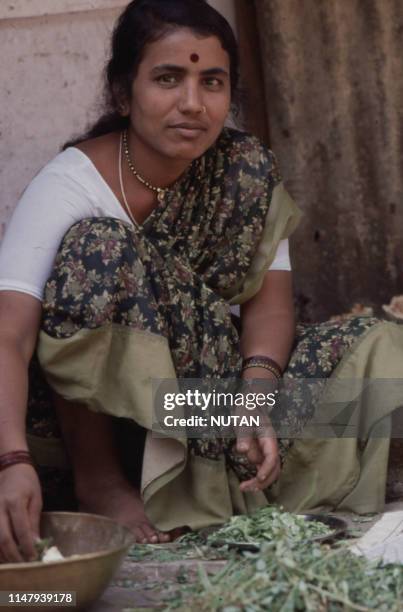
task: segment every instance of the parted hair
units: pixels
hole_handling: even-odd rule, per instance
[[[99,117],[84,134],[66,143],[63,149],[83,141],[127,128],[129,119],[118,112],[122,99],[130,100],[132,83],[136,75],[147,45],[158,40],[177,28],[188,28],[201,37],[215,36],[219,39],[224,50],[228,53],[230,60],[230,76],[232,101],[235,105],[238,90],[239,74],[239,61],[237,41],[231,27],[224,17],[204,0],[133,0],[124,10],[116,22],[112,36],[110,57],[105,68],[103,106]]]

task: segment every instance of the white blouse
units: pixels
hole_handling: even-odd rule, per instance
[[[64,235],[73,224],[87,217],[111,217],[120,219],[128,223],[132,222],[113,192],[87,155],[75,147],[70,147],[56,156],[36,175],[23,194],[12,216],[0,248],[0,290],[11,290],[26,293],[42,301],[44,286],[51,272],[57,251]],[[291,270],[289,255],[288,240],[281,240],[270,270]]]

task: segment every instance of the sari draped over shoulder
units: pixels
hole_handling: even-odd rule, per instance
[[[251,135],[225,128],[215,145],[194,162],[140,227],[112,218],[89,218],[74,224],[63,238],[45,292],[42,323],[36,354],[49,387],[66,399],[129,424],[135,424],[147,432],[143,457],[141,487],[146,513],[158,528],[165,530],[187,525],[193,529],[223,522],[235,513],[247,513],[267,503],[267,499],[295,508],[302,501],[304,490],[293,486],[293,476],[300,470],[301,456],[307,468],[299,481],[306,483],[318,467],[308,460],[309,451],[302,440],[287,453],[290,443],[279,440],[285,460],[284,477],[267,493],[240,493],[239,483],[251,467],[233,449],[233,440],[200,440],[152,436],[153,399],[152,379],[199,378],[240,378],[241,358],[238,333],[231,319],[230,304],[242,304],[258,292],[281,239],[287,238],[298,224],[300,213],[284,189],[273,153]],[[326,367],[321,367],[314,375],[330,377],[354,349],[358,340],[380,327],[377,319],[358,320],[338,335],[336,327],[299,328],[286,376],[313,376],[308,370],[307,355],[323,364],[324,343],[328,348]],[[42,469],[69,470],[57,425],[48,408],[50,394],[41,401],[31,400],[28,416],[29,444]],[[308,500],[311,506],[331,502],[335,508],[356,487],[360,472],[356,441],[349,444],[349,458],[342,471],[339,495],[332,490]],[[332,469],[334,441],[325,440],[314,456],[316,462],[326,457],[326,470]],[[364,509],[378,504],[383,480]],[[379,443],[378,456],[387,457],[387,445]],[[371,348],[367,348],[354,363],[364,363]],[[294,417],[306,422],[304,411]],[[347,373],[355,377],[354,364]]]
[[[142,490],[147,514],[162,530],[184,525],[195,527],[221,522],[237,511],[247,511],[265,503],[265,495],[241,494],[237,486],[244,462],[232,451],[232,441],[220,441],[198,444],[196,440],[161,439],[152,436],[152,379],[240,377],[241,359],[238,334],[231,320],[230,304],[242,303],[256,293],[276,252],[279,241],[287,237],[297,225],[300,213],[284,189],[274,155],[255,138],[234,130],[224,129],[216,144],[192,164],[188,171],[172,188],[141,226],[132,226],[114,218],[84,219],[70,228],[63,240],[45,290],[42,325],[37,352],[41,367],[51,388],[65,399],[82,404],[92,410],[133,421],[148,431],[143,458]]]

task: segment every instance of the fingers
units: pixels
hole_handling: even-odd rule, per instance
[[[254,439],[247,454],[247,458],[250,463],[254,465],[259,465],[264,461],[264,457],[263,453],[259,447],[259,445],[256,439]]]
[[[278,453],[277,439],[269,437],[267,438],[258,438],[259,445],[264,457],[263,461],[259,465],[257,475],[253,478],[240,484],[240,488],[242,492],[263,490],[272,484],[279,477],[281,469],[280,459]]]
[[[37,556],[34,545],[34,537],[31,529],[31,525],[28,513],[26,507],[16,503],[12,506],[9,509],[14,534],[24,559],[31,561],[36,560]]]
[[[245,455],[249,462],[255,465],[261,464],[264,460],[264,456],[262,452],[256,439],[249,437],[247,438],[238,438],[236,449],[238,453]]]
[[[236,449],[238,453],[247,455],[254,441],[253,436],[240,433],[239,433],[237,437]]]
[[[31,530],[33,535],[34,541],[40,537],[40,521],[42,509],[42,498],[41,494],[39,490],[37,495],[33,495],[28,507],[28,513]]]
[[[0,552],[2,557],[6,563],[22,562],[24,560],[18,549],[13,535],[11,526],[7,512],[4,507],[0,509]]]
[[[273,471],[275,471],[277,467],[280,467],[280,462],[278,452],[278,446],[276,438],[260,438],[260,445],[264,456],[264,460],[259,467],[256,477],[260,483],[264,484],[271,475]]]
[[[276,460],[275,464],[272,469],[268,472],[266,477],[264,480],[258,479],[257,476],[247,481],[242,482],[240,485],[240,490],[243,492],[251,491],[256,492],[260,490],[264,490],[272,484],[279,478],[281,470],[280,461]]]
[[[275,482],[278,478],[280,474],[280,465],[271,472],[265,481],[261,482],[256,477],[247,481],[242,482],[240,485],[240,490],[243,492],[257,492],[265,489]]]
[[[29,511],[24,500],[10,500],[0,511],[0,554],[5,561],[12,562],[31,561],[36,560],[37,554],[34,543],[39,536],[39,522],[42,503],[40,495],[36,501],[31,500],[31,508]]]
[[[243,425],[237,425],[235,431],[237,440],[236,447],[236,451],[241,454],[247,455],[249,453],[254,441],[254,433],[251,428]],[[239,418],[240,422],[242,417],[246,416],[247,412],[241,405],[235,409],[235,415]]]
[[[281,467],[279,458],[276,458],[275,463],[261,475],[262,476],[257,475],[256,479],[258,483],[258,489],[264,489],[268,487],[272,484],[280,477]]]
[[[260,490],[260,486],[258,481],[256,477],[253,478],[249,480],[245,481],[243,481],[240,485],[240,490],[243,492],[256,492]]]
[[[13,466],[0,474],[0,556],[7,562],[21,562],[25,560],[33,560],[37,557],[34,545],[35,540],[39,533],[39,521],[42,503],[40,484],[35,471],[31,466],[22,464]]]

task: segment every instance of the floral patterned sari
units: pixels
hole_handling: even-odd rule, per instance
[[[184,440],[152,437],[152,379],[197,378],[201,379],[241,377],[241,359],[238,332],[231,319],[230,304],[242,303],[257,293],[281,239],[288,237],[298,222],[299,212],[283,188],[273,154],[253,137],[226,128],[215,145],[193,164],[141,226],[133,226],[112,218],[85,219],[72,227],[64,237],[45,291],[42,325],[37,350],[40,366],[33,361],[28,418],[29,443],[38,465],[48,507],[75,505],[72,478],[52,406],[51,388],[66,399],[111,416],[118,430],[126,432],[129,443],[143,434],[141,489],[149,518],[162,530],[187,525],[194,528],[221,523],[236,512],[248,512],[272,500],[294,507],[302,500],[293,494],[292,477],[300,455],[309,452],[303,445],[317,442],[280,440],[285,476],[265,494],[239,492],[239,482],[253,470],[233,449],[233,440]],[[340,325],[300,326],[285,377],[328,378],[341,368],[359,341],[383,326],[375,319],[362,318]],[[354,489],[349,461],[343,473],[345,487],[339,487],[342,496],[314,494],[307,502],[311,507],[330,500],[335,507]],[[291,418],[302,424],[307,421],[311,411],[296,403]],[[338,442],[326,440],[315,456],[318,462],[334,448]],[[304,458],[307,469],[299,482],[304,482],[314,467]],[[322,466],[325,472],[332,468],[327,458]],[[375,494],[368,506],[380,503]],[[65,495],[57,493],[62,485]]]

